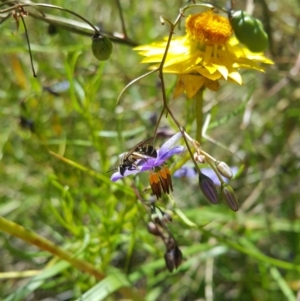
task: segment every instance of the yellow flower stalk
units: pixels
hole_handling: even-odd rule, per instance
[[[253,53],[244,46],[233,36],[233,32],[228,18],[215,13],[211,10],[197,14],[188,16],[185,23],[186,27],[186,35],[172,39],[163,68],[164,73],[178,74],[178,79],[174,93],[174,98],[186,91],[188,98],[192,98],[200,89],[206,87],[214,91],[219,90],[219,80],[224,80],[242,84],[242,79],[238,70],[241,68],[257,70],[263,72],[264,70],[260,63],[270,64],[274,63],[263,55],[263,53]],[[161,62],[167,45],[166,39],[165,41],[137,47],[135,49],[140,54],[145,57],[141,63],[155,63],[149,68],[153,69],[157,68]]]

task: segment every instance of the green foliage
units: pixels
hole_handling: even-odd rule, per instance
[[[22,22],[17,33],[15,20],[10,18],[1,24],[0,73],[1,124],[0,139],[0,212],[3,219],[0,223],[0,295],[3,300],[42,300],[46,298],[57,298],[61,300],[193,300],[285,300],[294,301],[299,290],[300,259],[299,178],[299,122],[300,110],[299,69],[299,34],[297,30],[296,1],[285,3],[273,1],[273,10],[266,10],[265,1],[257,1],[253,15],[263,20],[270,39],[269,55],[276,63],[262,75],[251,71],[243,72],[244,86],[239,86],[226,82],[218,92],[205,93],[204,114],[210,113],[212,122],[208,127],[208,138],[201,142],[207,151],[231,166],[245,166],[241,174],[230,182],[238,198],[240,206],[238,213],[231,211],[224,202],[216,205],[207,202],[199,188],[197,179],[173,179],[173,195],[158,201],[158,207],[173,213],[173,222],[168,225],[183,253],[182,265],[171,274],[166,268],[164,260],[165,246],[159,238],[148,234],[147,227],[150,215],[145,204],[149,199],[147,176],[143,174],[111,183],[109,170],[118,162],[119,155],[153,133],[155,122],[161,112],[162,100],[156,72],[128,87],[116,106],[119,93],[132,80],[147,72],[140,59],[131,49],[134,44],[148,43],[169,34],[167,25],[161,26],[159,15],[171,20],[175,19],[180,6],[178,1],[165,1],[120,1],[127,31],[128,43],[114,43],[113,51],[108,61],[100,62],[95,59],[91,50],[91,37],[94,31],[70,13],[46,9],[56,22],[55,33],[46,22],[29,16],[25,18],[29,36],[37,78],[33,78]],[[94,24],[101,24],[105,33],[123,32],[117,5],[111,1],[79,1],[58,1],[50,1],[78,13]],[[183,97],[169,102],[172,111],[189,132],[196,133],[193,103]],[[165,77],[167,94],[170,98],[176,77],[170,75]],[[161,120],[167,131],[178,131],[170,116]],[[70,20],[70,24],[62,28],[63,18]],[[83,31],[78,34],[70,29],[76,27]],[[39,16],[38,10],[30,8],[30,12]],[[158,138],[158,146],[168,138]],[[176,159],[173,163],[183,162],[185,157]],[[176,35],[184,30],[177,28]]]

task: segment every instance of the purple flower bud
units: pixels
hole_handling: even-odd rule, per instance
[[[214,183],[211,179],[204,174],[200,172],[199,177],[199,184],[200,188],[204,195],[211,203],[216,204],[218,203],[218,193]]]
[[[238,211],[238,203],[236,195],[234,192],[234,191],[230,185],[226,184],[222,184],[221,187],[221,192],[223,196],[224,197],[226,202],[230,208],[234,211]]]
[[[229,179],[231,179],[233,175],[233,173],[229,166],[224,162],[222,161],[217,161],[216,164],[217,169],[220,173],[222,175],[226,178]]]
[[[176,247],[166,252],[164,256],[167,268],[171,272],[175,269],[177,269],[181,263],[182,259],[182,253],[178,247],[176,245]]]

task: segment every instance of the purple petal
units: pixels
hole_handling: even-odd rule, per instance
[[[155,158],[151,158],[147,159],[144,163],[143,161],[143,165],[142,163],[140,169],[143,173],[143,171],[151,170],[154,167],[158,165],[155,164],[157,159]]]
[[[166,152],[161,153],[161,149],[157,150],[158,155],[157,158],[150,158],[141,164],[141,171],[145,171],[161,165],[172,156],[176,154],[179,154],[183,152],[184,148],[183,146],[175,146],[175,147],[171,149]]]
[[[111,181],[115,182],[123,177],[119,172],[115,172],[114,175],[113,173],[110,179]]]
[[[161,152],[161,148],[158,153],[158,157],[157,160],[162,161],[162,163],[168,159],[172,156],[176,154],[179,154],[183,152],[184,150],[184,146],[179,145],[172,148],[167,151],[163,152]]]
[[[194,167],[183,166],[183,167],[179,169],[174,172],[173,176],[176,177],[183,178],[181,177],[190,178],[197,177],[198,175],[198,174]]]
[[[124,173],[124,176],[121,175],[120,172],[116,172],[111,176],[110,180],[114,182],[115,182],[124,177],[129,175],[133,175],[138,173],[142,171],[141,170],[139,167],[139,169],[131,170],[126,169]]]
[[[160,154],[162,155],[173,147],[173,146],[177,141],[177,140],[181,138],[182,136],[181,132],[178,133],[174,135],[168,140],[164,143],[160,149]]]
[[[203,173],[212,180],[215,185],[220,186],[220,182],[217,176],[213,170],[209,168],[201,168],[201,172]],[[228,179],[226,179],[223,177],[221,178],[224,178],[225,182],[228,182]]]

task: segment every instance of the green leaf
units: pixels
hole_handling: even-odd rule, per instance
[[[31,293],[37,289],[46,282],[47,282],[49,278],[53,277],[60,273],[64,270],[70,267],[70,263],[69,263],[65,261],[60,261],[56,263],[53,266],[45,268],[40,274],[32,278],[31,279],[26,285],[20,288],[10,295],[5,299],[2,301],[19,301],[23,300]]]

